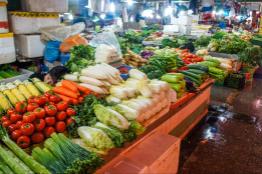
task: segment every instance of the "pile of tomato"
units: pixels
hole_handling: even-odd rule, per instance
[[[14,141],[22,148],[26,148],[33,144],[37,144],[43,142],[46,138],[50,137],[51,134],[55,132],[61,133],[66,131],[66,127],[71,124],[74,120],[72,116],[76,116],[76,111],[72,108],[70,108],[67,102],[61,100],[61,98],[55,95],[48,93],[46,93],[42,96],[31,98],[26,102],[18,102],[13,109],[9,109],[6,115],[1,118],[1,122],[2,126],[6,128],[9,134]]]
[[[204,61],[203,57],[201,57],[191,53],[186,49],[182,50],[179,50],[179,56],[183,61],[185,64],[190,64]]]

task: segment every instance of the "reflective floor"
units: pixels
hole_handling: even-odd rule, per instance
[[[262,79],[255,79],[252,85],[241,91],[222,87],[213,87],[212,92],[212,104],[208,115],[192,132],[183,142],[182,145],[179,173],[184,174],[262,174]]]

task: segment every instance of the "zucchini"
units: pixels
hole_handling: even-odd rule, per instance
[[[188,68],[191,69],[197,69],[203,71],[207,73],[209,69],[208,68],[208,67],[202,65],[196,64],[195,64],[188,65]]]
[[[198,80],[201,81],[202,80],[202,76],[198,74],[195,74],[191,72],[186,71],[182,71],[180,72],[184,74],[184,75],[193,77]]]

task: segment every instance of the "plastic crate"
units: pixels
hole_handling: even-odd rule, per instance
[[[245,87],[246,79],[246,75],[242,73],[231,73],[233,74],[229,74],[225,80],[224,86],[231,88],[238,89],[243,89]]]

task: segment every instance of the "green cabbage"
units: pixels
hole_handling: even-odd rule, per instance
[[[135,120],[138,116],[139,114],[136,110],[129,107],[123,104],[118,104],[112,108],[114,109],[114,110],[118,112],[126,118],[126,119],[131,120]]]
[[[106,133],[99,129],[86,126],[83,126],[78,128],[78,133],[80,137],[84,140],[85,144],[91,147],[95,148],[99,150],[108,150],[114,147],[114,145],[112,141],[107,135]]]
[[[115,127],[121,130],[125,130],[129,128],[129,123],[126,118],[121,115],[121,114],[114,110],[108,107],[106,107],[100,104],[98,104],[94,106],[94,110],[95,114],[99,121],[107,125]]]
[[[121,132],[115,128],[110,127],[100,122],[98,122],[93,126],[96,128],[100,129],[106,133],[107,134],[110,139],[111,137],[111,139],[116,147],[122,147],[124,142],[124,138]]]

